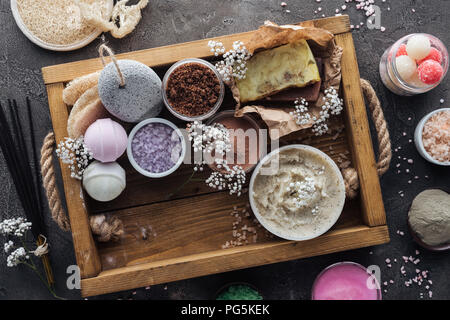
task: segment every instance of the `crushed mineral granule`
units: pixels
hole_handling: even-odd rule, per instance
[[[423,129],[422,138],[424,147],[427,153],[433,158],[438,161],[443,162],[450,162],[450,111],[445,110],[437,113],[432,116],[425,124]]]
[[[243,246],[252,243],[256,243],[258,239],[258,231],[263,229],[262,225],[258,221],[250,212],[250,207],[248,203],[245,208],[239,210],[237,206],[234,206],[232,211],[230,212],[230,216],[234,217],[234,220],[232,224],[232,239],[228,241],[222,245],[222,249],[225,249],[239,246]],[[271,233],[264,229],[264,234],[266,238],[272,238],[274,237]]]
[[[16,0],[19,13],[22,20],[25,25],[32,34],[41,40],[49,44],[64,45],[68,45],[76,43],[86,38],[98,29],[95,26],[89,25],[82,19],[79,8],[73,0],[60,0],[56,1],[52,0]],[[101,14],[106,16],[109,0],[85,0],[83,1],[92,3]]]

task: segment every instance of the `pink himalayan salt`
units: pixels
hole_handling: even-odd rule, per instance
[[[422,136],[424,148],[430,156],[438,161],[442,162],[446,162],[450,161],[450,111],[442,111],[435,114],[425,123]]]

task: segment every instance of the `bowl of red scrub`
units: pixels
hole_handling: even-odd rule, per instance
[[[431,163],[443,166],[450,166],[450,108],[441,108],[430,113],[420,120],[416,128],[414,136],[415,144],[418,151],[421,156]]]
[[[312,300],[382,300],[381,288],[377,279],[362,265],[352,262],[341,262],[329,266],[320,273],[315,280],[312,290]]]
[[[231,150],[225,157],[227,163],[230,167],[239,166],[247,173],[251,171],[255,168],[261,157],[262,152],[261,141],[260,125],[250,116],[245,114],[241,117],[235,117],[234,110],[227,110],[219,113],[210,118],[206,124],[209,125],[216,123],[222,124],[230,132]],[[210,167],[214,170],[221,171],[216,168],[214,164],[210,164]]]
[[[176,171],[182,163],[184,159],[186,151],[186,145],[184,137],[181,131],[172,123],[164,119],[156,118],[151,118],[141,122],[134,127],[129,136],[127,151],[128,158],[133,167],[140,173],[145,176],[152,178],[159,178],[167,176]]]

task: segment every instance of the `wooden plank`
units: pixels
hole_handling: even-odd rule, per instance
[[[173,258],[213,251],[220,249],[225,243],[233,241],[233,223],[237,220],[235,216],[230,214],[237,208],[241,212],[246,208],[249,215],[240,214],[242,221],[236,227],[236,232],[242,232],[241,227],[246,226],[255,228],[257,232],[257,243],[273,241],[274,237],[260,225],[254,222],[255,217],[250,211],[247,194],[240,197],[231,196],[225,191],[206,195],[185,198],[168,202],[163,202],[116,211],[114,215],[122,220],[124,225],[124,237],[118,242],[100,243],[98,246],[103,268],[103,270]],[[343,212],[332,230],[352,227],[363,224],[358,200],[346,201]],[[254,243],[253,233],[247,232],[248,243]],[[253,258],[250,254],[246,259],[250,264]],[[277,262],[273,258],[268,257],[271,262]]]
[[[100,259],[90,229],[88,216],[83,201],[80,196],[81,194],[81,182],[70,177],[70,170],[67,165],[60,161],[60,165],[67,206],[71,227],[77,263],[80,268],[81,278],[93,277],[99,274],[101,267]],[[67,137],[67,127],[68,111],[62,99],[62,92],[64,87],[62,83],[47,85],[47,90],[49,102],[49,106],[56,142],[60,141]]]
[[[348,134],[353,158],[358,174],[360,186],[361,201],[365,223],[370,226],[386,225],[386,219],[379,178],[376,169],[375,159],[365,105],[360,85],[360,77],[352,35],[351,33],[336,35],[336,42],[340,47],[344,48],[344,53],[341,61],[342,75],[342,90],[346,108],[346,118]]]
[[[321,237],[303,242],[283,241],[251,245],[170,259],[110,270],[101,272],[97,277],[81,280],[81,291],[83,297],[102,294],[185,279],[267,264],[275,260],[279,262],[331,253],[339,251],[371,246],[388,242],[389,238],[387,226],[371,227],[364,226],[356,226],[356,227],[332,231]],[[245,258],[250,255],[252,256],[251,263]]]
[[[183,59],[192,57],[203,58],[212,56],[207,45],[209,40],[214,40],[223,42],[226,47],[230,47],[234,41],[240,40],[244,42],[248,40],[252,35],[254,31],[250,31],[231,35],[227,35],[214,38],[200,40],[155,48],[142,50],[120,54],[116,55],[118,59],[133,59],[141,62],[151,67],[155,67],[170,64]],[[70,81],[77,77],[94,72],[102,68],[102,64],[99,58],[80,61],[42,68],[43,77],[46,84]],[[346,15],[331,17],[312,21],[316,27],[327,29],[334,34],[338,34],[350,31],[349,17]]]

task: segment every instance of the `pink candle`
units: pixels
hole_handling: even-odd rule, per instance
[[[350,262],[342,262],[330,266],[323,270],[315,280],[312,291],[312,300],[381,300],[381,290],[374,284],[374,280],[364,267],[356,263]]]

